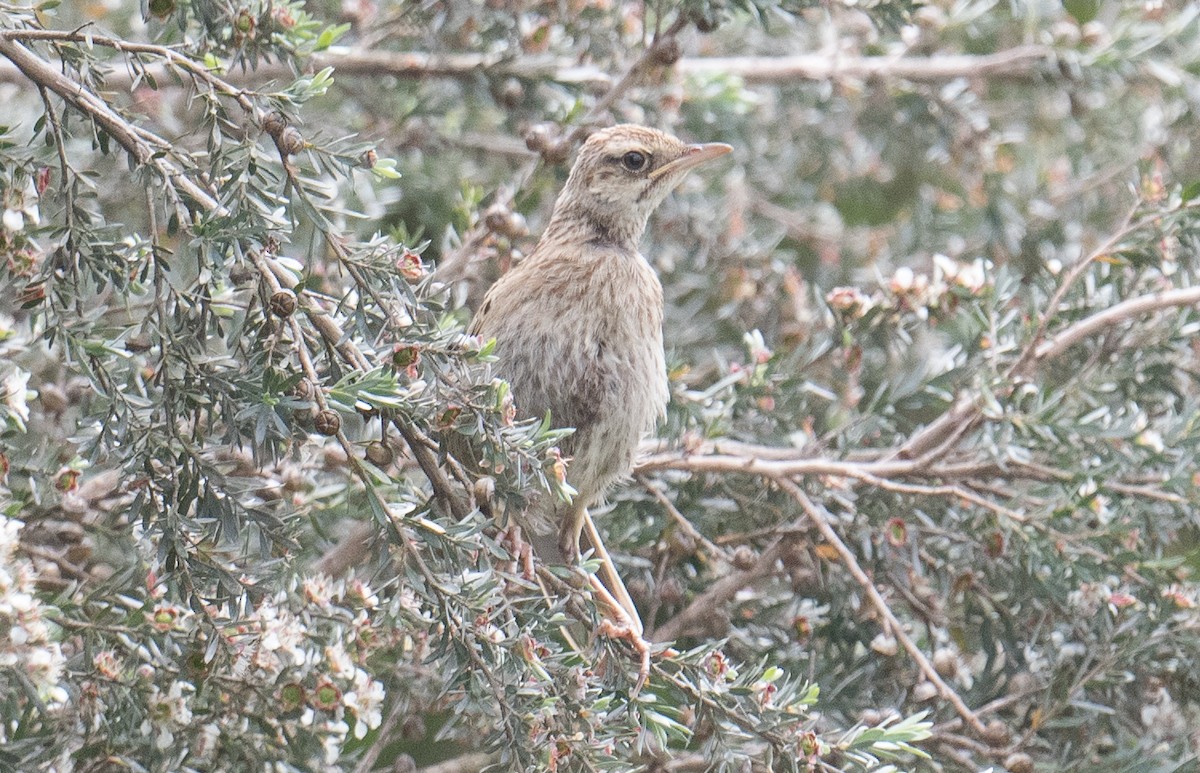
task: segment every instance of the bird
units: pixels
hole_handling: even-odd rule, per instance
[[[692,169],[732,151],[725,143],[688,144],[663,131],[639,125],[621,124],[595,131],[582,144],[543,233],[532,252],[491,286],[474,315],[467,332],[494,342],[493,373],[509,382],[519,416],[526,418],[550,417],[551,427],[574,429],[559,446],[567,462],[566,479],[577,492],[569,505],[545,497],[532,503],[525,523],[557,525],[557,535],[532,535],[530,541],[539,557],[559,563],[578,562],[580,537],[584,526],[611,590],[639,635],[643,629],[637,611],[592,524],[587,508],[599,502],[611,486],[631,472],[637,445],[665,414],[669,396],[663,341],[664,298],[661,283],[651,263],[638,251],[650,215]]]

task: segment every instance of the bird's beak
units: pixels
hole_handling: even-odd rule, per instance
[[[687,146],[681,156],[653,171],[649,175],[650,179],[656,179],[664,175],[686,171],[701,164],[724,155],[732,151],[732,146],[722,143],[706,143]]]

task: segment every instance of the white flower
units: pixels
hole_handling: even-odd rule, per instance
[[[914,272],[910,267],[902,266],[896,270],[889,283],[891,290],[898,294],[903,294],[913,289],[916,279]]]
[[[3,384],[4,402],[10,413],[16,418],[19,429],[23,431],[30,415],[27,402],[30,392],[27,387],[31,374],[17,367],[12,373],[5,377]]]
[[[333,597],[334,587],[329,577],[323,574],[308,577],[303,580],[302,586],[305,596],[309,602],[323,608],[328,607]]]
[[[955,278],[956,283],[973,293],[977,293],[984,288],[987,282],[987,265],[983,259],[977,259],[969,265],[963,266]]]
[[[360,579],[354,578],[347,582],[346,592],[347,596],[358,601],[363,606],[368,609],[376,607],[379,601],[378,597],[368,583]]]
[[[5,229],[11,232],[19,232],[25,229],[26,222],[36,226],[40,223],[40,215],[38,205],[38,198],[35,190],[30,183],[24,191],[17,189],[9,189],[6,193],[4,205],[5,209],[1,219]]]
[[[263,622],[263,631],[261,641],[262,648],[268,652],[289,654],[294,665],[299,666],[304,664],[306,655],[302,645],[304,641],[304,629],[289,611],[278,609],[273,602],[267,601],[259,609],[259,614]]]
[[[1163,453],[1165,446],[1161,433],[1155,430],[1148,429],[1141,432],[1134,440],[1136,444],[1150,449],[1156,453]]]
[[[340,641],[325,648],[326,657],[330,665],[330,671],[335,675],[349,674],[355,668],[352,660]]]
[[[332,766],[340,756],[342,745],[349,728],[345,722],[339,721],[331,721],[324,723],[323,728],[328,733],[322,741],[325,754],[325,763]]]
[[[360,739],[366,735],[369,729],[377,728],[382,723],[381,705],[385,696],[383,685],[369,676],[365,671],[357,669],[354,676],[354,689],[345,693],[343,697],[343,704],[354,712],[356,719],[354,731],[355,738]]]
[[[875,303],[870,297],[854,287],[836,287],[826,294],[826,301],[832,309],[850,319],[859,319],[872,309]]]
[[[6,208],[2,218],[3,225],[6,230],[12,232],[18,232],[23,230],[24,226],[24,216],[22,211],[14,209]]]
[[[0,571],[8,564],[12,562],[16,549],[19,544],[19,534],[24,525],[23,521],[8,518],[0,514]],[[4,589],[4,582],[0,579],[0,590]]]
[[[156,685],[152,685],[150,694],[147,701],[147,715],[140,728],[144,736],[154,734],[156,749],[166,749],[174,743],[173,729],[191,724],[193,716],[185,692],[190,693],[195,690],[191,684],[180,681],[174,681],[165,696]]]

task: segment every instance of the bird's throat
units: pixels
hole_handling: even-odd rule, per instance
[[[558,207],[555,211],[542,239],[565,243],[588,244],[618,249],[623,251],[636,252],[646,227],[646,218],[632,212],[603,212],[575,207]]]

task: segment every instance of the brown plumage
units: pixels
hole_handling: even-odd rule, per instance
[[[550,516],[559,526],[558,544],[568,561],[578,556],[578,539],[590,505],[631,468],[636,445],[664,413],[669,398],[662,339],[663,291],[654,270],[637,249],[650,214],[692,167],[730,151],[724,144],[689,145],[661,131],[634,125],[619,125],[596,132],[583,144],[544,234],[531,254],[492,286],[471,323],[471,333],[496,340],[496,373],[511,383],[519,415],[538,418],[550,412],[553,426],[575,428],[561,449],[570,459],[566,478],[578,492],[573,505],[535,504],[534,524]]]

